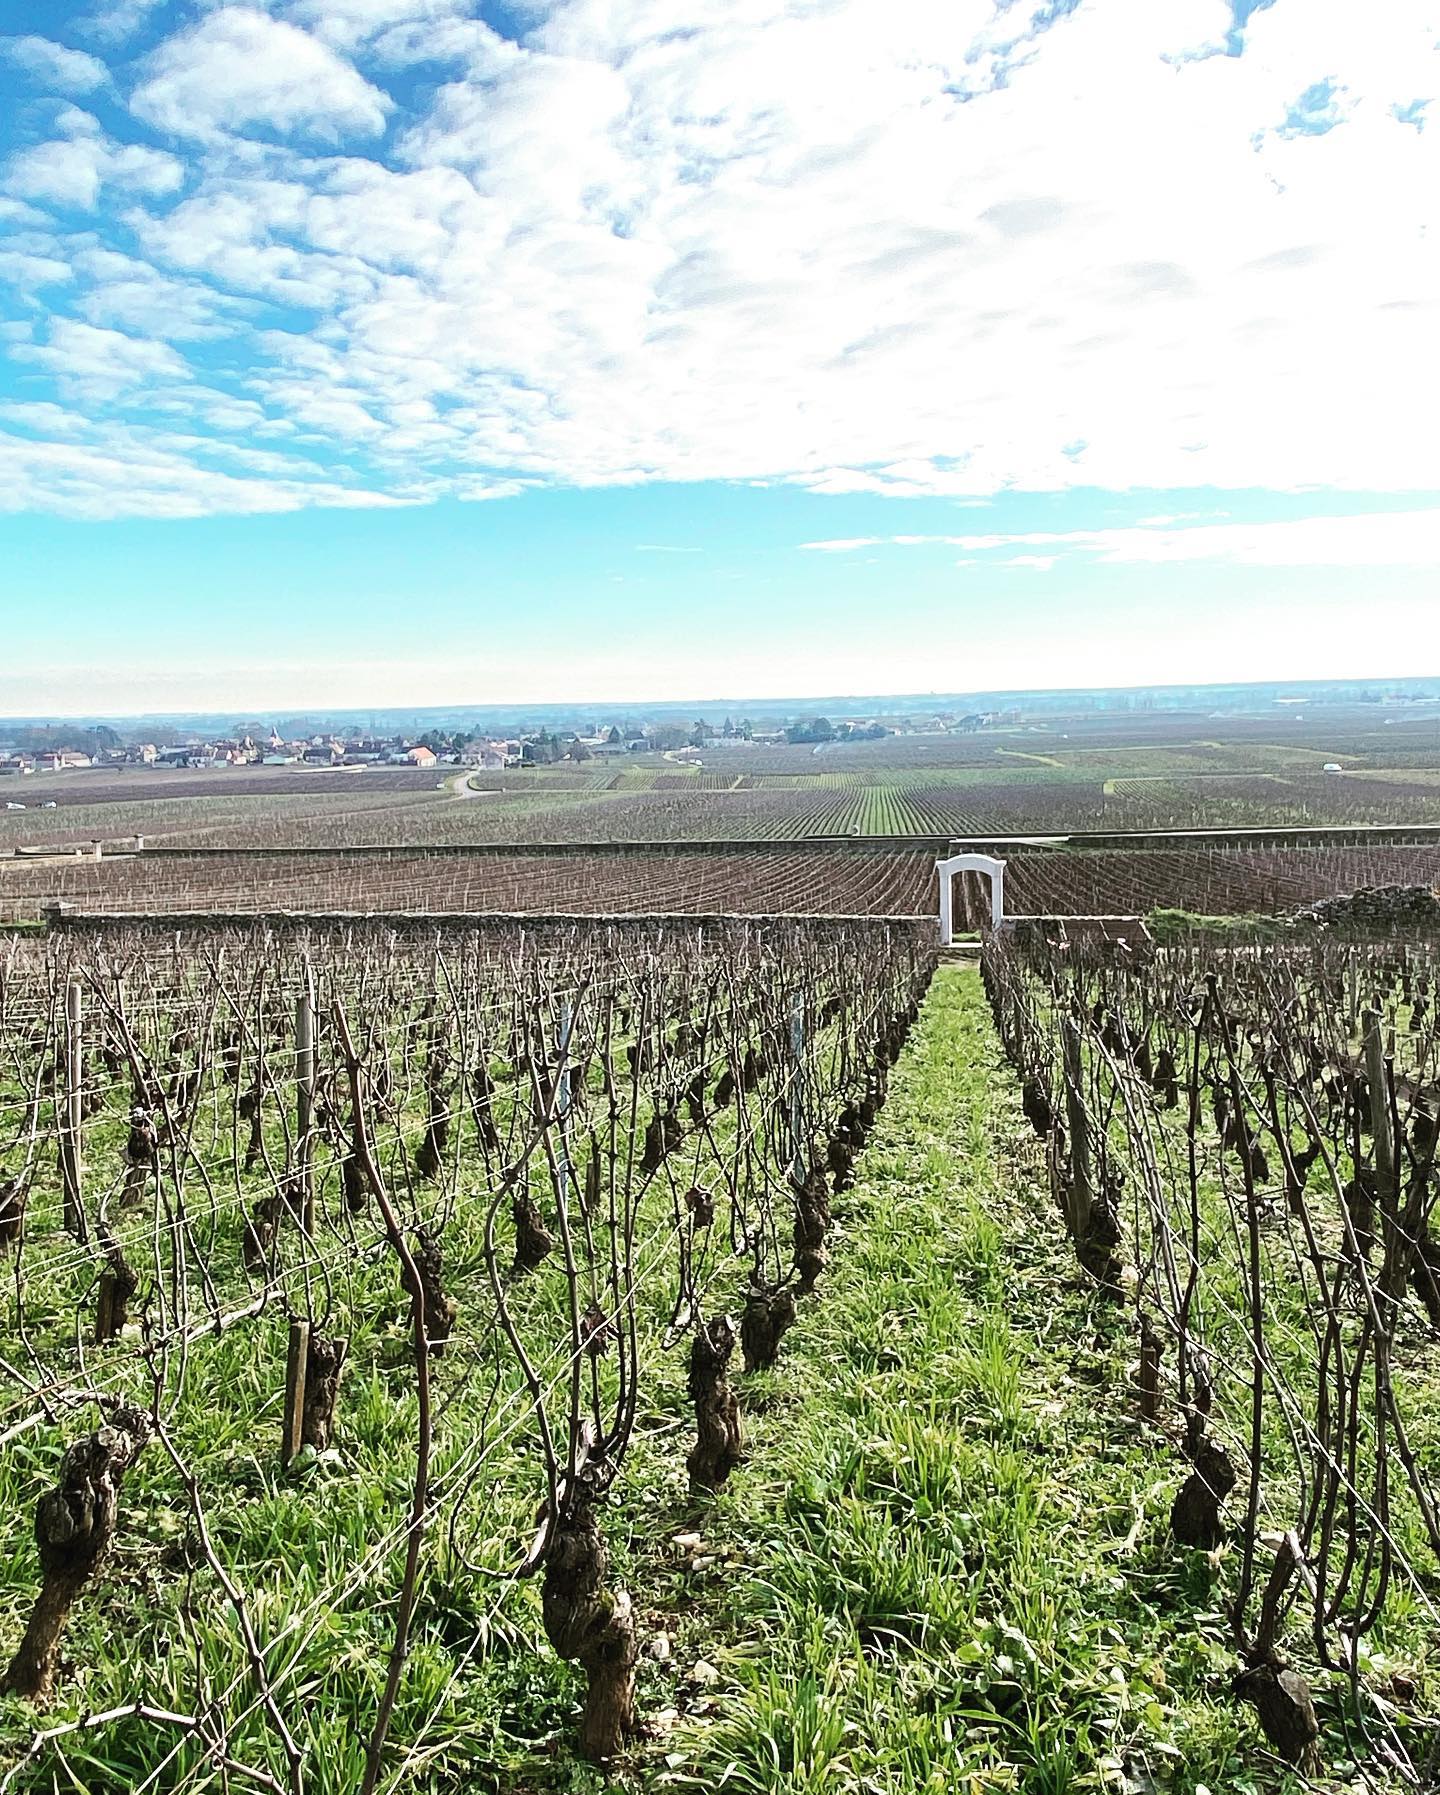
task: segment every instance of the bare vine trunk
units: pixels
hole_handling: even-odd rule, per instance
[[[630,1596],[622,1589],[606,1589],[610,1561],[598,1523],[597,1506],[600,1498],[589,1467],[580,1473],[574,1497],[552,1540],[546,1559],[542,1593],[542,1613],[548,1638],[559,1655],[582,1666],[587,1676],[587,1691],[579,1741],[582,1755],[598,1764],[617,1757],[632,1726],[638,1644]]]
[[[348,1340],[312,1332],[307,1347],[305,1388],[301,1432],[302,1443],[322,1452],[329,1447],[333,1431],[335,1409],[341,1375],[348,1350]]]
[[[741,1458],[742,1440],[738,1402],[726,1375],[736,1342],[733,1325],[727,1316],[718,1316],[698,1330],[692,1342],[687,1385],[695,1408],[697,1441],[686,1462],[692,1489],[719,1490]]]
[[[24,1634],[0,1687],[42,1705],[49,1702],[53,1689],[59,1643],[75,1600],[103,1564],[112,1546],[124,1476],[149,1436],[149,1421],[139,1410],[116,1409],[113,1422],[71,1446],[64,1455],[56,1485],[41,1496],[37,1504],[34,1529],[44,1579]]]

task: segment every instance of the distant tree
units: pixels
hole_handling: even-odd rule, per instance
[[[609,730],[606,739],[608,744],[615,745],[621,744],[623,739],[620,731],[617,726],[612,725]]]
[[[590,748],[581,740],[577,738],[569,743],[566,751],[569,759],[573,762],[579,763],[591,760],[593,757]]]
[[[92,755],[123,746],[122,737],[108,725],[81,726],[58,724],[26,727],[14,731],[12,739],[17,750],[32,752],[51,752],[69,750]]]
[[[829,719],[824,717],[804,718],[786,730],[787,740],[793,743],[820,743],[832,741],[835,736],[835,729]]]

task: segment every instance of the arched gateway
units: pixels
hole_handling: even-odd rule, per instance
[[[981,854],[961,853],[935,862],[939,884],[939,920],[941,945],[949,946],[953,939],[953,877],[961,872],[977,872],[987,877],[990,887],[991,909],[991,927],[998,930],[1004,922],[1004,887],[1005,861]]]

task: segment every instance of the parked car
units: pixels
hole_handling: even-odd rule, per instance
[[[56,800],[45,800],[40,807],[44,810],[55,810],[58,806]]]
[[[4,808],[8,811],[24,811],[27,807],[23,802],[11,801],[7,801]]]

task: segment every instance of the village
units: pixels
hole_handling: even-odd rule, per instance
[[[435,729],[419,734],[322,733],[286,736],[278,731],[172,741],[123,741],[110,730],[78,729],[70,741],[61,727],[28,732],[46,738],[45,746],[0,741],[0,777],[93,768],[214,770],[229,767],[357,768],[379,766],[427,770],[438,767],[497,772],[529,766],[612,761],[640,755],[662,755],[684,765],[705,754],[793,744],[813,745],[874,740],[893,735],[966,733],[1002,720],[998,714],[942,713],[897,718],[804,716],[783,727],[761,727],[726,717],[721,724],[625,721],[560,732],[536,729],[505,736]]]

